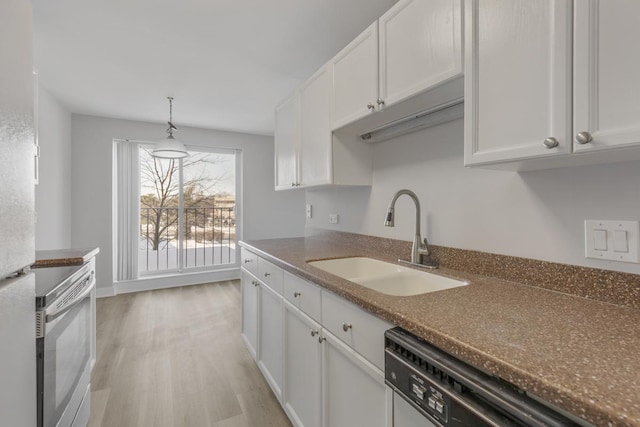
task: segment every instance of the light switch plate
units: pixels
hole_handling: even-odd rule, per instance
[[[616,261],[636,263],[640,263],[639,253],[640,237],[640,222],[634,221],[585,220],[585,256],[588,258],[612,260]]]

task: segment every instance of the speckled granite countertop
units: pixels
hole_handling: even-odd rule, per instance
[[[81,265],[85,262],[96,256],[99,252],[99,248],[80,248],[76,249],[70,249],[48,250],[36,251],[36,262],[30,267],[35,268]]]
[[[533,286],[442,268],[433,272],[469,281],[469,286],[409,297],[398,297],[381,294],[308,265],[306,261],[351,256],[366,256],[392,262],[397,261],[398,255],[382,245],[363,245],[316,237],[240,242],[244,246],[284,269],[307,279],[349,300],[386,320],[420,336],[448,352],[598,426],[640,426],[640,310],[587,299]]]

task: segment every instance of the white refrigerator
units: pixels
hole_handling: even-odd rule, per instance
[[[32,273],[22,273],[23,269],[32,264],[35,258],[34,241],[34,148],[33,103],[34,83],[32,57],[32,47],[31,6],[29,0],[1,0],[0,5],[0,426],[31,427],[36,425],[36,364],[35,341],[35,281]]]

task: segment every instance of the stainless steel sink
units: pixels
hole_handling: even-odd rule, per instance
[[[353,257],[328,260],[312,261],[308,264],[337,276],[381,293],[394,296],[411,296],[469,285],[466,282],[435,274],[404,267],[399,265],[365,257]]]

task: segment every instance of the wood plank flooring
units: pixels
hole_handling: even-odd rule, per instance
[[[275,426],[291,426],[282,409],[244,345],[240,336],[241,315],[239,280],[209,284],[121,295],[97,300],[97,361],[92,375],[91,410],[90,427],[195,426],[234,427]]]

